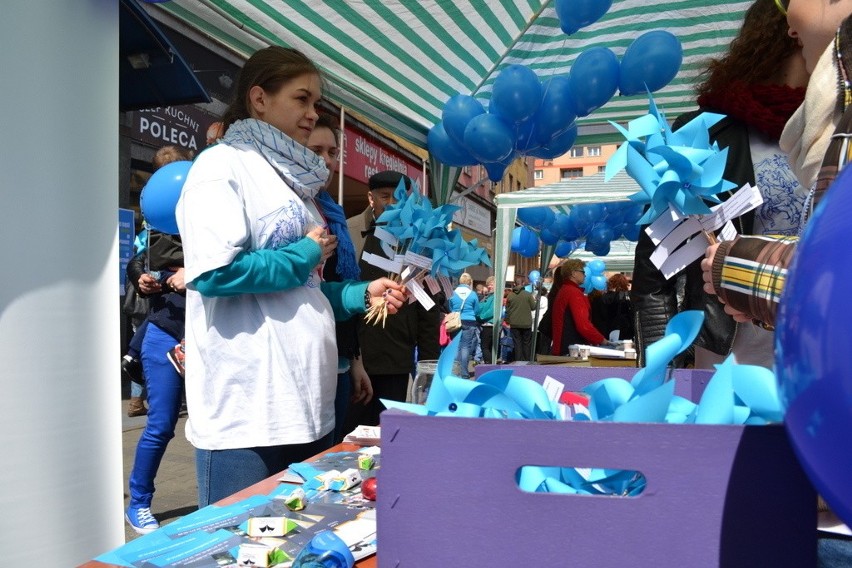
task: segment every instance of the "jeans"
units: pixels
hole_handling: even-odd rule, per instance
[[[460,367],[460,372],[461,378],[469,378],[469,362],[476,352],[479,339],[479,330],[478,325],[474,323],[462,322],[461,338],[457,357]]]
[[[332,447],[333,431],[311,443],[237,449],[217,450],[196,449],[196,465],[198,488],[199,508],[205,507],[284,470],[292,463],[298,463]]]
[[[840,535],[830,535],[827,533],[819,533],[818,546],[818,568],[839,568],[852,566],[852,537]]]
[[[176,340],[154,324],[149,324],[143,341],[141,354],[149,405],[146,425],[137,445],[133,468],[129,477],[130,505],[136,507],[150,507],[155,489],[154,482],[159,466],[168,444],[175,434],[175,430],[182,401],[184,387],[183,380],[166,357],[166,353],[175,346]]]

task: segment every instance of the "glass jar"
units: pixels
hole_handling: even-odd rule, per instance
[[[416,368],[416,372],[412,386],[410,398],[410,403],[424,405],[428,397],[428,393],[438,366],[438,360],[422,360],[417,362]],[[458,361],[453,361],[452,375],[459,378],[460,372],[460,365]]]
[[[417,362],[416,368],[416,372],[412,386],[411,399],[411,403],[421,405],[425,404],[427,399],[429,390],[431,386],[437,368],[438,360],[424,360]]]

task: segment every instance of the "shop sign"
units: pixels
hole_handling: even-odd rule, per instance
[[[491,214],[488,209],[468,198],[463,198],[461,203],[457,203],[462,207],[453,214],[453,222],[490,237],[492,229],[491,222]]]
[[[134,112],[133,127],[133,138],[140,141],[159,147],[167,145],[174,145],[194,151],[199,151],[207,146],[207,130],[218,118],[191,105],[179,105],[181,106],[158,107]]]
[[[130,209],[119,208],[118,212],[119,234],[119,285],[120,295],[123,295],[125,290],[126,268],[134,253],[135,229],[135,212]]]
[[[372,141],[358,131],[347,127],[345,131],[344,156],[344,175],[366,184],[372,175],[381,171],[392,170],[402,172],[419,183],[422,189],[423,184],[422,175],[422,165],[413,163],[399,154]]]

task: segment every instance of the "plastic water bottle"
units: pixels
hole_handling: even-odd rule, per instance
[[[325,530],[316,534],[300,552],[292,564],[292,568],[350,568],[354,567],[355,559],[345,542],[332,531]]]

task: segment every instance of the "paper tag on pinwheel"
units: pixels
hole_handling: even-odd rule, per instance
[[[644,230],[656,247],[649,258],[668,280],[695,260],[705,255],[708,241],[700,232],[712,233],[721,228],[721,233],[715,238],[720,242],[733,239],[738,234],[730,221],[763,204],[763,198],[759,190],[747,183],[723,203],[712,207],[710,214],[686,217],[669,208]]]

